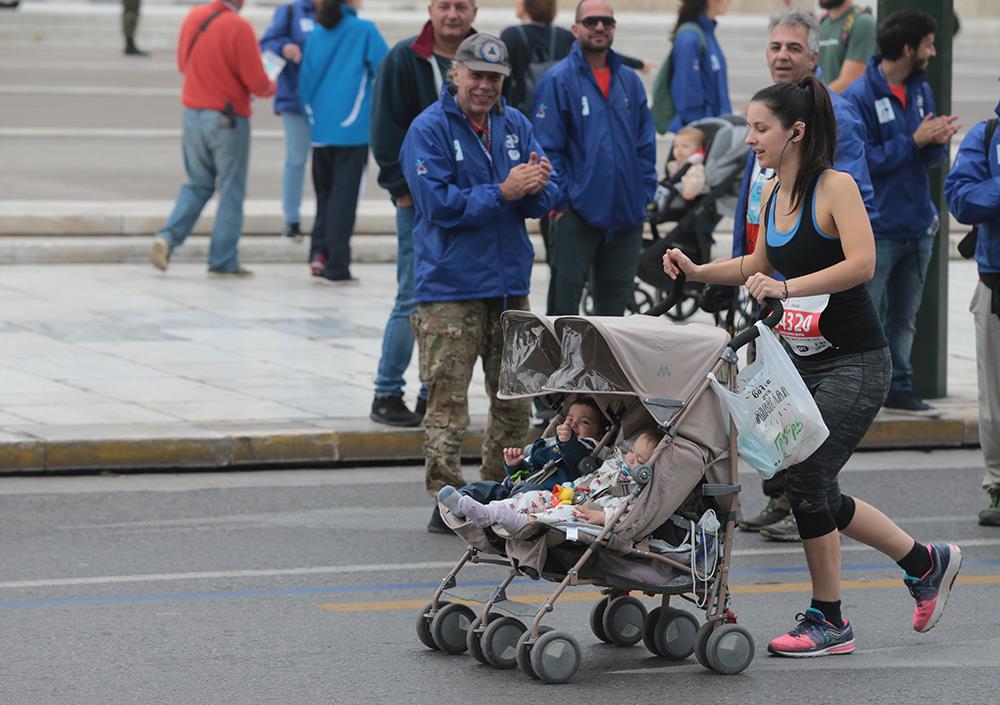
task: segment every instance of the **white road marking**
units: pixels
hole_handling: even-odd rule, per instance
[[[215,571],[107,576],[6,581],[0,582],[0,589],[15,589],[152,582],[164,582],[190,580],[275,577],[291,576],[413,571],[426,570],[443,570],[452,567],[456,561],[429,561],[427,562],[364,564],[274,569]],[[794,554],[801,554],[801,546],[736,550],[733,557]],[[952,541],[963,547],[1000,545],[1000,538],[994,539],[958,539]],[[843,552],[875,551],[869,547],[858,544],[850,544],[842,548]]]
[[[58,138],[91,139],[99,138],[122,139],[163,138],[180,139],[182,133],[180,128],[88,128],[66,127],[0,127],[0,138],[38,138],[49,139]],[[278,129],[259,129],[255,128],[250,131],[253,138],[262,139],[283,139],[283,131]]]
[[[79,96],[127,96],[132,97],[165,96],[180,97],[180,87],[136,87],[114,86],[74,85],[24,85],[0,84],[0,95],[56,95]]]

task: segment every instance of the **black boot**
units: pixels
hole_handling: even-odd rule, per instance
[[[128,56],[149,57],[150,53],[146,51],[139,49],[135,43],[134,39],[131,37],[126,37],[126,44],[123,53]]]

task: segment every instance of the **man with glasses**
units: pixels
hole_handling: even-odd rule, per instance
[[[415,214],[413,201],[399,161],[399,153],[411,122],[425,109],[437,101],[459,46],[466,37],[474,33],[472,25],[477,13],[476,0],[432,0],[428,8],[429,18],[418,35],[400,41],[381,63],[373,89],[372,104],[371,149],[379,168],[378,184],[389,193],[396,210],[397,254],[397,292],[394,306],[385,327],[370,417],[375,422],[395,426],[411,427],[420,425],[427,402],[427,390],[421,388],[414,411],[408,409],[403,399],[404,374],[411,360],[415,339],[410,319],[415,311],[412,231]],[[438,520],[435,530],[450,533],[449,529]]]
[[[621,57],[610,49],[617,25],[607,0],[583,0],[578,6],[572,32],[577,40],[568,57],[551,69],[539,83],[532,112],[536,135],[560,180],[552,229],[551,275],[553,279],[550,315],[577,314],[584,286],[592,272],[595,315],[622,315],[631,294],[638,264],[646,205],[651,201],[656,188],[655,135],[645,90],[637,74],[623,65]]]

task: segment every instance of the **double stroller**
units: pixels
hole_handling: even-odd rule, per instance
[[[646,316],[585,318],[573,316],[551,318],[514,310],[503,313],[504,346],[499,391],[501,398],[560,397],[565,407],[579,394],[592,397],[610,422],[610,429],[592,454],[579,463],[581,474],[596,469],[601,451],[618,438],[659,426],[665,433],[647,465],[635,469],[631,494],[604,526],[532,522],[510,534],[498,525],[481,529],[440,507],[443,519],[469,545],[417,616],[417,636],[426,647],[451,654],[470,652],[476,660],[500,668],[518,668],[547,684],[569,681],[581,665],[582,652],[575,636],[542,624],[568,586],[595,585],[604,593],[591,612],[590,628],[599,640],[624,647],[642,642],[654,655],[677,661],[694,654],[703,666],[719,674],[740,674],[754,658],[754,639],[731,612],[728,576],[739,493],[735,428],[727,435],[716,395],[710,391],[708,373],[735,384],[737,349],[758,335],[753,326],[731,340],[725,329],[699,324],[678,325],[657,316],[674,303],[684,281],[678,281],[674,294]],[[491,590],[461,587],[458,575],[467,563],[505,566],[506,577]],[[507,591],[519,575],[558,584],[538,608],[510,598]],[[670,603],[672,598],[689,602],[704,613],[704,621]],[[649,611],[632,591],[660,596],[660,605]],[[699,518],[714,514],[718,521],[707,531]],[[773,326],[781,318],[780,303],[766,321]]]

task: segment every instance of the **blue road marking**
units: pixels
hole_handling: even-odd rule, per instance
[[[287,597],[315,595],[371,593],[389,591],[428,590],[437,589],[440,581],[427,582],[376,584],[238,591],[192,592],[157,594],[90,596],[21,600],[0,602],[0,610],[36,608],[99,605],[120,605],[124,604],[271,597]],[[770,566],[766,567],[735,567],[730,569],[730,576],[802,573],[808,572],[804,566]],[[843,564],[842,571],[860,571],[899,570],[895,564]],[[986,559],[976,560],[964,559],[963,567],[1000,565],[1000,559]],[[462,587],[493,587],[497,584],[495,580],[461,581]],[[517,585],[546,584],[519,577],[512,583]]]

